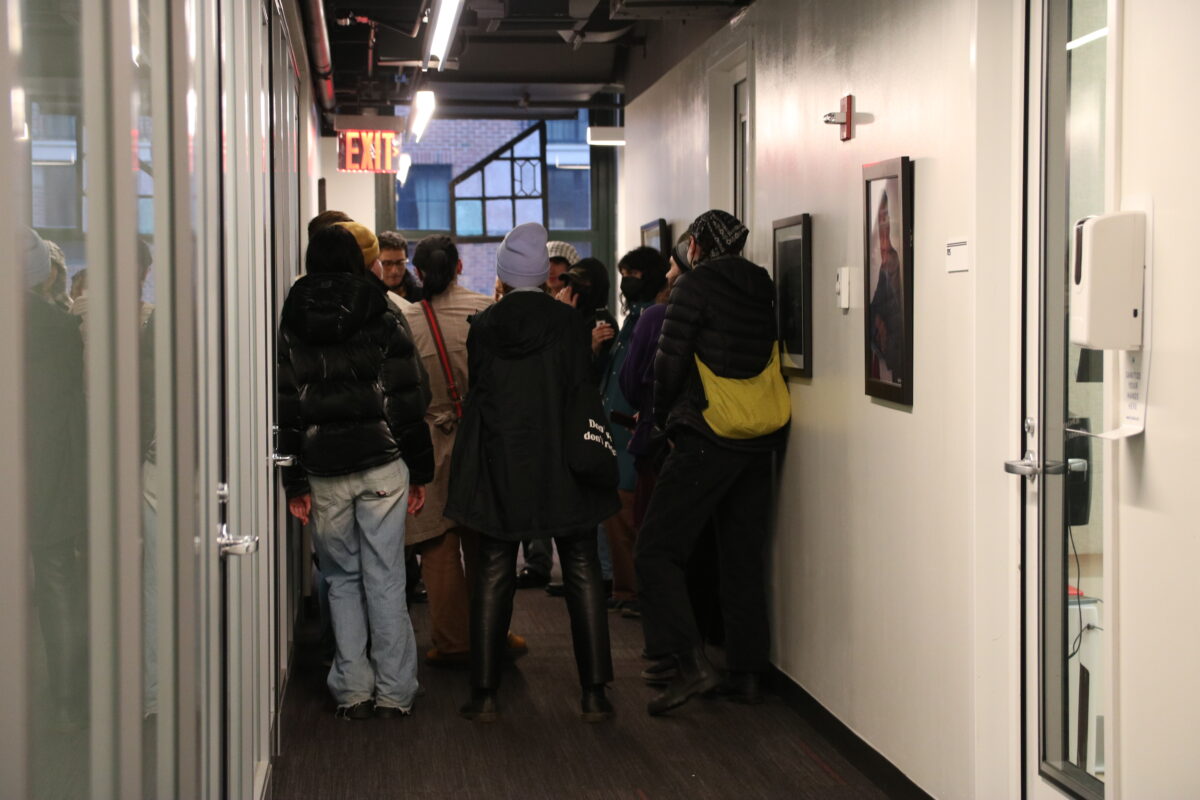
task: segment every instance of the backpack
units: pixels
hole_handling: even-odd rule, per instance
[[[707,401],[707,407],[701,415],[716,434],[725,438],[737,440],[751,439],[770,434],[782,428],[789,422],[791,414],[789,393],[780,368],[779,345],[775,342],[768,364],[759,374],[749,378],[737,379],[718,376],[696,355],[695,359]]]

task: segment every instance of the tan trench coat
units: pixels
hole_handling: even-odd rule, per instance
[[[412,331],[415,344],[429,377],[432,397],[426,416],[432,437],[435,465],[434,479],[426,488],[425,507],[419,515],[409,515],[406,527],[406,545],[414,545],[440,536],[457,524],[442,515],[447,499],[450,471],[450,458],[454,445],[457,421],[454,405],[451,400],[444,371],[430,327],[420,304],[401,304]],[[492,304],[492,298],[453,285],[431,301],[445,344],[459,394],[465,399],[468,387],[466,340],[469,328],[467,319]]]

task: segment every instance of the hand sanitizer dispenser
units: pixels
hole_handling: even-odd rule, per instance
[[[1070,339],[1072,343],[1095,350],[1136,350],[1142,347],[1146,214],[1140,211],[1124,211],[1108,214],[1085,217],[1077,222],[1074,231],[1074,258],[1070,284]]]

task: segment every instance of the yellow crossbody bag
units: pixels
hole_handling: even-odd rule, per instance
[[[781,372],[778,343],[775,343],[768,365],[758,375],[744,379],[727,378],[716,375],[697,355],[695,359],[708,404],[702,416],[716,434],[729,439],[749,439],[773,433],[788,423],[791,415],[789,394]]]

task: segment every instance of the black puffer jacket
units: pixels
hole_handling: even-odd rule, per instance
[[[605,490],[580,483],[568,467],[564,453],[566,402],[571,391],[584,383],[589,391],[590,331],[581,325],[577,311],[541,292],[515,292],[473,317],[467,341],[471,388],[453,452],[446,516],[468,527],[509,541],[594,531],[597,524],[620,510],[616,489]]]
[[[716,435],[701,416],[707,404],[694,356],[698,356],[717,376],[741,379],[757,376],[768,364],[777,336],[774,283],[765,269],[739,256],[728,256],[704,262],[679,278],[669,300],[655,363],[654,415],[659,426],[669,431],[682,426],[695,430],[721,445],[736,449],[775,449],[786,440],[786,428],[756,439],[734,440]]]
[[[88,460],[84,367],[80,320],[43,298],[29,291],[26,295],[27,329],[25,340],[25,398],[28,414],[25,430],[25,476],[28,492],[28,515],[31,546],[35,549],[86,538],[88,510],[87,474]]]
[[[332,477],[361,471],[404,457],[413,485],[423,485],[433,478],[432,440],[424,418],[426,408],[412,342],[387,306],[384,295],[362,277],[346,274],[309,275],[294,283],[282,311],[278,353],[280,452],[297,454],[300,464],[285,471],[284,482],[289,498],[308,492],[307,474]]]

